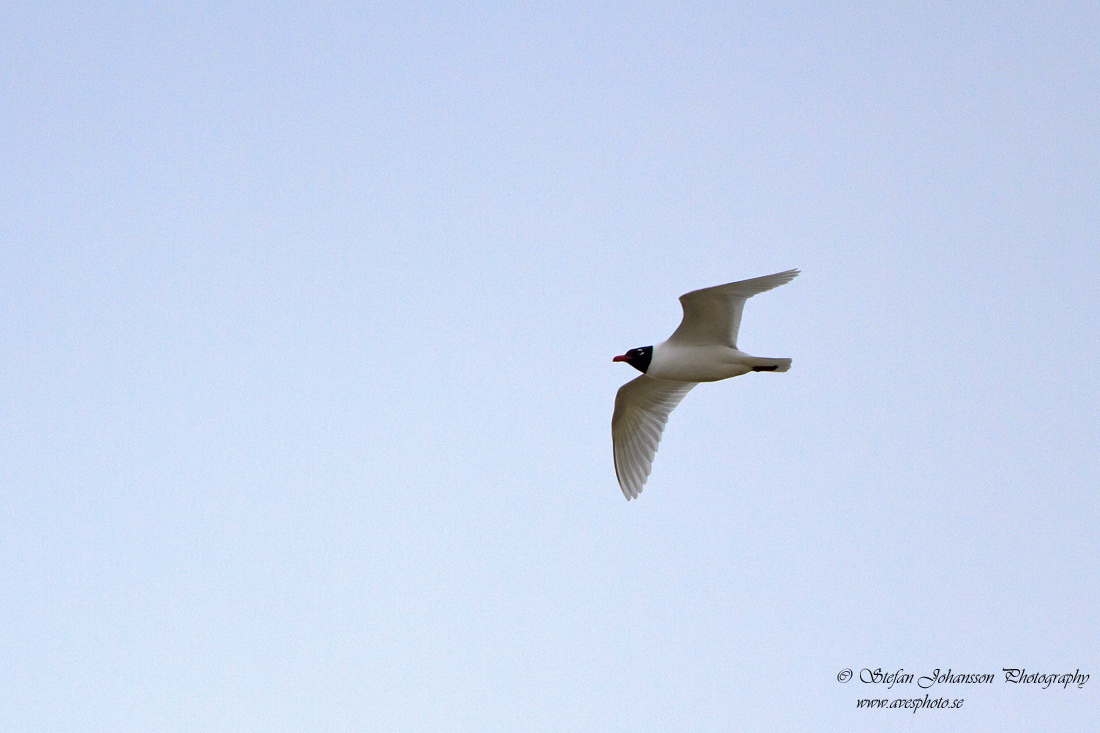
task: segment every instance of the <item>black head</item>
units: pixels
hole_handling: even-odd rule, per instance
[[[644,374],[649,367],[652,359],[653,346],[646,346],[633,349],[622,355],[614,357],[613,361],[617,362],[621,361],[629,364]]]

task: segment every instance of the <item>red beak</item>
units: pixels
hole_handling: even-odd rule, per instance
[[[613,359],[613,362],[625,362],[629,360],[629,356],[624,354],[624,355],[615,356]]]

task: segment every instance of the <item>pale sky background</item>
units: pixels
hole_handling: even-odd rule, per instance
[[[0,11],[0,731],[1027,731],[1100,729],[1100,295],[1100,7],[1097,3],[651,4],[3,3]],[[646,491],[628,504],[614,481],[609,428],[615,390],[637,373],[610,357],[666,338],[679,323],[681,292],[794,267],[802,276],[748,302],[739,343],[752,354],[794,358],[789,374],[756,374],[696,389],[672,415]],[[993,686],[941,685],[927,692],[966,701],[962,710],[856,710],[857,697],[923,697],[924,690],[837,682],[842,668],[997,673]],[[1083,690],[1005,686],[1001,668],[1091,674]]]

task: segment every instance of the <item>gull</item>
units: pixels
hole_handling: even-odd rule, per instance
[[[792,359],[754,357],[739,350],[736,343],[744,304],[748,298],[790,282],[801,272],[792,270],[693,291],[679,297],[684,314],[680,325],[667,340],[657,345],[636,348],[613,358],[614,362],[626,362],[643,374],[622,386],[616,395],[612,426],[614,465],[621,490],[628,501],[639,496],[647,479],[669,414],[698,383],[718,381],[752,372],[787,372]]]

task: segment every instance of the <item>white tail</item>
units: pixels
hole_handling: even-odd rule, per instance
[[[790,358],[775,359],[755,357],[751,357],[745,360],[751,364],[752,371],[785,372],[789,370],[792,362]]]

